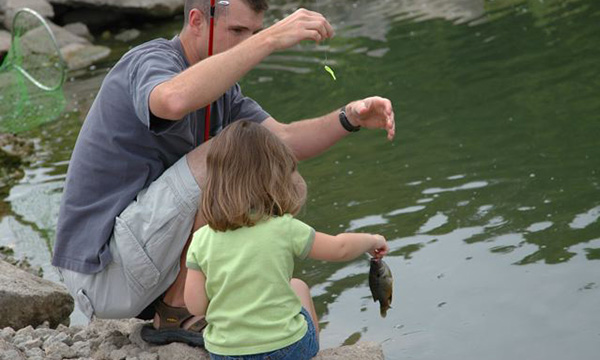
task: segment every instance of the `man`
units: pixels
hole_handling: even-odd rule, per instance
[[[204,131],[204,108],[212,103],[210,134],[214,135],[231,122],[243,118],[260,123],[284,140],[301,160],[317,155],[351,132],[363,127],[385,129],[390,140],[394,135],[394,114],[389,100],[375,97],[346,104],[344,113],[338,110],[319,118],[286,124],[278,123],[254,101],[242,95],[236,81],[272,52],[293,46],[304,40],[320,41],[333,36],[333,28],[321,14],[301,9],[267,29],[262,29],[263,15],[267,7],[266,0],[232,0],[228,6],[227,19],[217,17],[214,32],[215,55],[208,58],[209,12],[208,0],[187,0],[185,4],[185,23],[180,35],[170,40],[158,39],[138,46],[123,56],[106,77],[81,129],[70,163],[59,215],[53,264],[59,268],[78,306],[88,318],[95,316],[102,318],[154,317],[154,324],[143,329],[142,336],[147,341],[159,344],[181,341],[194,345],[202,345],[203,319],[191,316],[184,307],[183,290],[186,275],[185,254],[192,232],[204,224],[196,215],[205,171],[205,154],[210,141],[202,145]]]

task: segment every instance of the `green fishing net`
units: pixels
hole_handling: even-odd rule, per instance
[[[54,35],[47,23],[41,16],[32,10],[24,8],[16,12],[13,20],[11,48],[0,66],[0,132],[17,133],[29,130],[39,125],[56,119],[64,109],[66,103],[63,88],[67,67],[62,57]]]

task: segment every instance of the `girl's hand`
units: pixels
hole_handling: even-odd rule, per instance
[[[389,249],[386,239],[383,236],[376,234],[373,235],[374,241],[373,245],[370,251],[368,252],[375,258],[381,258],[388,253]]]

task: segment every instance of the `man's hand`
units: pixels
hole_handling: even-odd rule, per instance
[[[299,9],[292,14],[259,33],[257,36],[265,36],[273,46],[273,50],[282,50],[293,46],[304,40],[313,40],[319,42],[332,37],[334,33],[333,28],[322,14],[304,9]]]
[[[348,119],[352,125],[375,129],[383,129],[387,131],[387,136],[389,140],[393,140],[395,133],[395,122],[393,108],[390,100],[379,97],[370,97],[365,99],[352,102],[346,106],[346,114]]]

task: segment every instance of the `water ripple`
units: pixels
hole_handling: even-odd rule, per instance
[[[425,209],[425,206],[410,206],[412,207],[408,207],[400,209],[395,210],[388,213],[385,215],[390,217],[402,214],[411,213],[417,212],[422,210]]]
[[[345,231],[353,231],[357,229],[369,226],[378,225],[383,225],[388,223],[389,221],[380,215],[371,215],[359,219],[351,220],[349,226]]]
[[[440,212],[437,213],[437,214],[427,220],[427,221],[418,231],[418,233],[427,233],[448,223],[448,216],[447,216]]]
[[[486,181],[474,181],[476,182],[471,182],[460,186],[448,188],[432,188],[426,189],[421,192],[424,194],[434,194],[446,192],[451,192],[465,190],[469,190],[473,189],[482,188],[487,186],[490,184]]]
[[[588,210],[588,212],[581,214],[576,215],[575,219],[568,225],[573,229],[581,229],[585,228],[595,222],[600,218],[600,206]]]
[[[526,230],[526,231],[531,232],[537,232],[542,231],[549,228],[553,226],[553,222],[549,221],[544,221],[546,222],[541,222],[535,223],[529,226]]]

